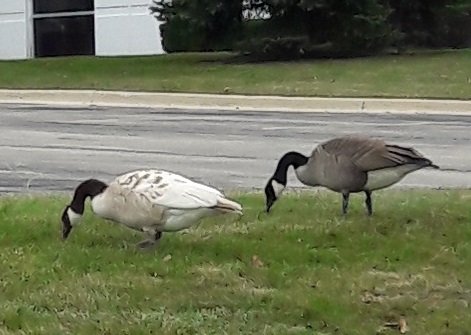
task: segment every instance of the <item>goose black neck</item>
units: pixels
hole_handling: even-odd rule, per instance
[[[273,177],[276,181],[286,186],[287,180],[287,171],[291,165],[295,169],[307,163],[308,159],[307,157],[297,152],[287,152],[279,161],[275,173]]]
[[[78,214],[83,215],[84,209],[84,204],[87,197],[89,197],[92,199],[97,195],[103,192],[107,188],[106,184],[98,180],[94,179],[90,179],[83,182],[76,188],[70,207],[74,212]]]

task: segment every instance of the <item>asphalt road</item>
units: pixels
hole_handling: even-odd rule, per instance
[[[28,192],[71,191],[82,180],[92,177],[109,181],[116,175],[133,169],[151,167],[161,168],[179,172],[222,189],[245,188],[262,188],[274,170],[277,161],[284,152],[294,150],[307,154],[320,142],[338,135],[357,133],[380,137],[398,144],[412,145],[442,167],[442,171],[423,170],[407,176],[398,186],[416,187],[471,188],[471,116],[427,115],[371,115],[355,113],[350,114],[225,111],[218,112],[202,110],[198,111],[131,108],[81,108],[8,105],[0,105],[0,192]],[[290,186],[301,186],[291,170]]]

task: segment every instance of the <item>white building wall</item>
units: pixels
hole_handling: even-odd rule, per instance
[[[28,9],[26,0],[0,0],[0,59],[6,60],[17,59],[24,59],[30,56],[29,39],[29,32],[30,26]]]
[[[150,14],[149,7],[152,0],[95,0],[95,37],[96,55],[103,56],[136,55],[148,55],[165,53],[162,48],[160,39],[159,22]],[[32,12],[32,0],[0,0],[0,60],[21,59],[33,57],[34,51]]]
[[[95,0],[95,37],[96,55],[103,56],[130,55],[143,55],[160,54],[164,53],[161,44],[160,37],[159,24],[155,18],[150,14],[149,7],[152,0]]]

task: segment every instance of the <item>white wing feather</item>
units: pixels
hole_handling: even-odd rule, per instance
[[[213,207],[218,203],[218,199],[226,197],[221,192],[211,187],[195,182],[184,177],[164,170],[142,170],[128,173],[118,177],[115,181],[121,188],[129,191],[134,192],[154,205],[163,206],[170,208],[181,209],[194,209],[204,207]]]

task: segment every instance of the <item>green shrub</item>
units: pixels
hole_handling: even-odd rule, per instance
[[[344,23],[343,29],[339,29],[340,34],[334,34],[332,40],[333,48],[337,53],[352,56],[363,56],[373,54],[382,50],[391,44],[393,37],[393,30],[387,21],[387,14],[381,12],[380,14],[368,16],[369,15],[358,14]]]
[[[162,43],[163,50],[170,53],[172,52],[193,51],[200,51],[205,37],[203,32],[194,30],[188,32],[188,26],[186,22],[178,18],[175,18],[168,22],[160,25],[160,28]]]
[[[283,60],[305,58],[332,57],[337,58],[373,55],[392,48],[400,51],[409,48],[442,48],[447,47],[458,48],[471,47],[471,0],[301,0],[188,0],[155,0],[151,10],[162,23],[160,28],[164,50],[168,52],[195,51],[217,51],[236,50],[261,60]],[[270,12],[271,18],[248,21],[242,21],[242,14],[245,9],[252,10],[263,9],[264,13]]]
[[[280,60],[297,59],[303,57],[305,53],[304,48],[308,43],[307,37],[276,37],[274,38],[266,37],[260,38],[251,38],[243,41],[237,44],[237,49],[243,53],[247,54],[259,60]]]
[[[442,47],[463,48],[471,47],[471,9],[466,10],[452,10],[444,11],[439,17],[437,26],[440,27],[434,34],[435,43]]]
[[[167,52],[194,51],[223,51],[231,49],[233,43],[238,37],[240,30],[240,16],[242,3],[238,0],[154,0],[150,8],[151,11],[156,17],[162,23],[160,27],[163,49]]]

